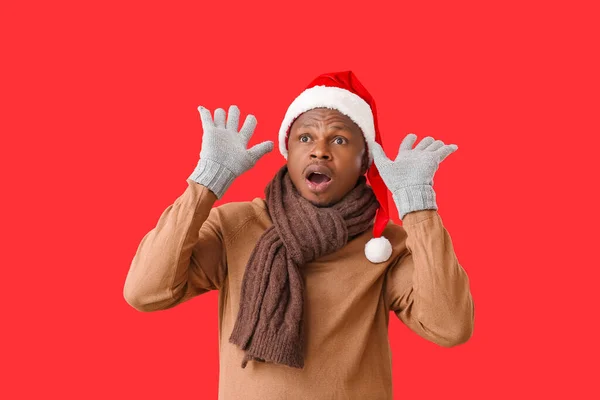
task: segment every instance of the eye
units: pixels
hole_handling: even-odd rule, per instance
[[[338,137],[334,140],[338,141],[336,140],[342,140],[342,142],[337,144],[343,144],[347,141],[346,140],[344,137]]]
[[[306,141],[301,140],[304,138],[308,139],[308,137],[304,135],[303,134],[300,138],[300,141],[306,143]]]

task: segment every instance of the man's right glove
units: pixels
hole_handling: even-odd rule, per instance
[[[200,158],[195,169],[188,178],[208,188],[220,199],[235,179],[246,171],[252,168],[262,156],[273,150],[274,145],[273,141],[266,141],[256,145],[250,149],[246,148],[256,126],[257,121],[254,115],[248,115],[242,128],[238,133],[240,110],[233,104],[229,109],[227,121],[224,109],[219,108],[214,111],[214,122],[209,110],[201,106],[198,107],[202,122],[203,134]]]

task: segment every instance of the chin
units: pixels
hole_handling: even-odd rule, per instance
[[[306,199],[312,204],[317,207],[323,208],[325,207],[329,207],[334,204],[335,204],[335,201],[332,201],[328,199],[318,199],[316,200],[312,198],[307,198],[306,196],[302,196]]]

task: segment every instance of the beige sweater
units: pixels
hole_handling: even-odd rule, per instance
[[[142,240],[132,262],[124,287],[124,298],[135,309],[146,312],[168,309],[210,290],[219,290],[219,333],[220,349],[219,400],[319,399],[392,399],[391,353],[388,338],[388,322],[390,309],[405,324],[420,336],[441,346],[448,347],[464,343],[472,336],[474,321],[474,307],[467,275],[457,260],[449,234],[436,210],[423,210],[406,214],[401,226],[390,222],[383,233],[393,245],[392,257],[385,263],[373,264],[365,258],[364,247],[373,234],[370,229],[336,252],[317,259],[301,268],[306,290],[304,303],[305,337],[305,368],[299,369],[278,364],[249,362],[245,370],[241,368],[244,351],[228,341],[237,316],[244,269],[254,246],[263,232],[272,224],[263,198],[212,207],[218,198],[208,189],[188,178],[188,188],[162,214],[156,226]]]

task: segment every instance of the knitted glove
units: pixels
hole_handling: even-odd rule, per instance
[[[433,183],[433,177],[441,162],[450,154],[458,149],[457,144],[446,145],[440,140],[434,140],[431,136],[425,137],[413,150],[412,147],[417,137],[414,133],[410,133],[403,139],[396,160],[392,161],[386,157],[384,150],[376,141],[369,143],[373,151],[374,161],[382,179],[392,194],[401,220],[409,212],[428,209],[438,210]]]
[[[266,141],[256,145],[248,150],[246,148],[256,126],[257,121],[254,115],[248,115],[242,128],[238,133],[240,110],[233,104],[229,109],[227,122],[224,109],[219,108],[214,111],[214,122],[209,110],[201,106],[198,107],[202,122],[203,129],[202,146],[198,163],[189,178],[198,183],[208,188],[220,199],[236,177],[253,167],[262,156],[273,150],[273,141]]]

